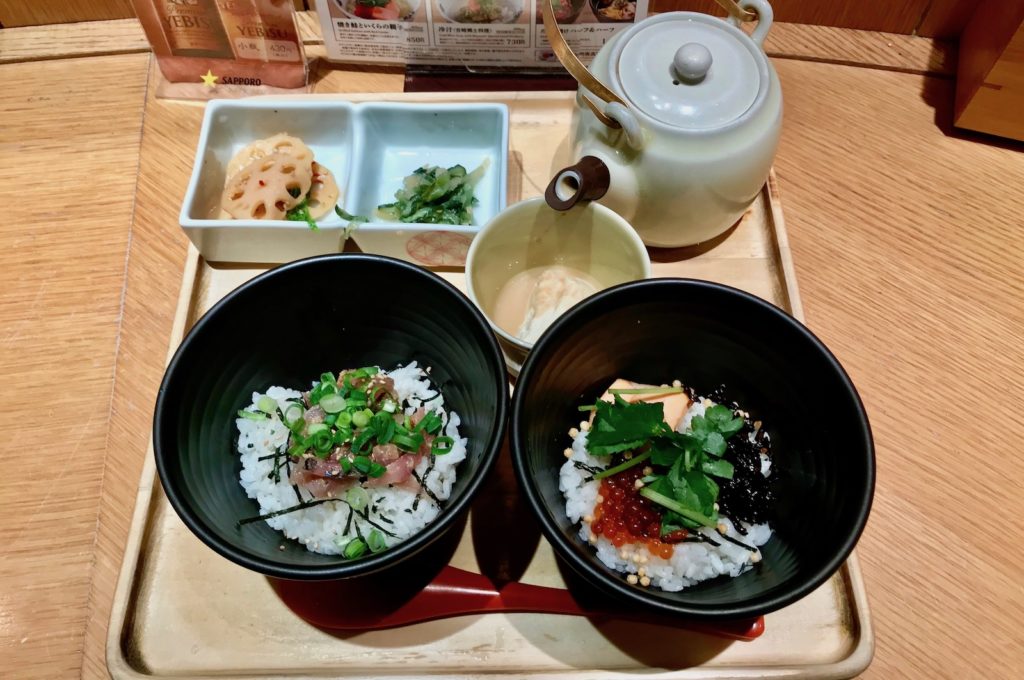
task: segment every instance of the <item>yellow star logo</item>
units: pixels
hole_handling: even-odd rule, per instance
[[[220,77],[212,74],[211,70],[208,69],[207,74],[199,76],[204,84],[204,86],[211,88],[215,87],[216,80]]]

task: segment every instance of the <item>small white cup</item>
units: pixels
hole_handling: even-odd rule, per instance
[[[510,373],[516,376],[533,344],[514,337],[495,323],[493,313],[500,290],[511,278],[524,271],[541,266],[562,265],[584,272],[597,281],[601,289],[651,276],[650,257],[641,239],[629,223],[609,208],[593,202],[579,204],[566,211],[557,211],[550,208],[542,197],[518,202],[500,212],[485,225],[473,241],[466,259],[466,283],[469,297],[483,311],[499,341]]]

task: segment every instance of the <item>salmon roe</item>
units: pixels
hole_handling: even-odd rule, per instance
[[[651,554],[668,560],[673,555],[673,545],[660,539],[661,514],[653,503],[641,495],[635,485],[637,480],[643,476],[642,466],[637,465],[611,477],[602,480],[599,492],[602,500],[596,505],[591,530],[596,535],[604,535],[618,548],[628,543],[638,543],[646,545]]]

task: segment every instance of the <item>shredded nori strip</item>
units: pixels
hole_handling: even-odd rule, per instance
[[[602,470],[588,465],[580,461],[573,461],[573,465],[578,469],[591,473],[591,475],[595,475],[603,471]]]
[[[236,526],[240,527],[247,524],[279,516],[327,502],[342,500],[337,498],[327,498],[325,499],[319,499],[308,501],[271,513],[264,515],[259,515],[242,519],[236,522]]]
[[[719,533],[719,535],[724,539],[755,554],[759,549],[744,543],[727,535]]]
[[[397,538],[397,535],[386,529],[375,522],[369,517],[369,511],[367,510],[364,514],[360,513],[360,517],[364,519],[369,525],[379,530],[383,533],[393,538]]]
[[[717,547],[718,547],[722,544],[719,543],[713,539],[705,535],[701,534],[703,540]]]
[[[378,514],[378,520],[385,522],[389,524],[394,524],[393,520],[391,520],[385,516]]]
[[[423,481],[430,470],[428,469],[422,478],[414,471],[411,471],[412,476],[416,479],[419,484],[422,491],[441,509],[443,509],[443,502],[439,499],[436,496],[430,489],[426,487]]]
[[[263,456],[257,458],[257,461],[262,461],[270,459],[275,459],[281,454],[276,450],[274,453]]]
[[[416,511],[420,500],[420,496],[418,495],[417,495],[413,502],[412,509],[410,512]]]
[[[347,507],[349,508],[349,512],[343,532],[343,535],[347,535],[351,528],[353,517],[355,511],[346,503]]]

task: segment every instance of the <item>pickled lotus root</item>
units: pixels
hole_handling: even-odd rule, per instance
[[[340,192],[333,174],[324,166],[316,162],[312,162],[312,184],[308,198],[308,208],[311,218],[317,220],[328,214],[338,202]]]
[[[310,162],[302,162],[289,154],[275,153],[253,161],[230,179],[222,195],[222,207],[235,219],[285,220],[287,211],[300,203],[312,185],[312,171]]]
[[[275,153],[282,153],[290,155],[309,166],[315,155],[301,139],[284,133],[279,133],[268,138],[254,141],[244,147],[231,158],[226,169],[226,178],[229,180],[243,168],[253,161]]]

